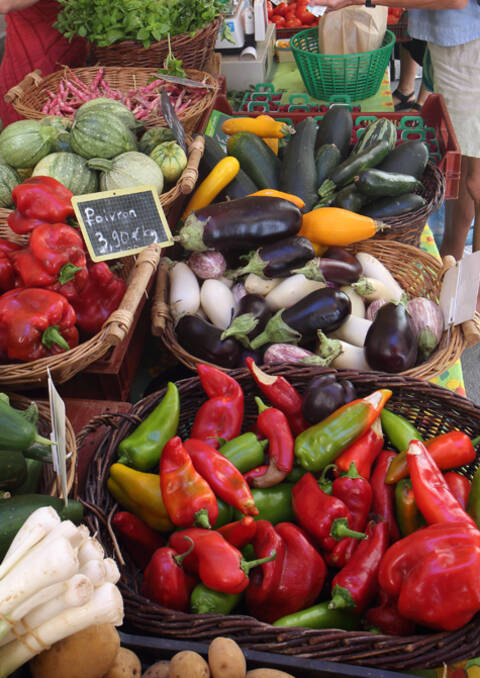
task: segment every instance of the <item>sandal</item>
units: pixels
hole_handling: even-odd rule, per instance
[[[409,110],[413,108],[420,109],[419,105],[415,101],[415,93],[414,91],[407,95],[405,95],[397,89],[392,93],[392,97],[395,97],[401,101],[394,106],[395,111]]]

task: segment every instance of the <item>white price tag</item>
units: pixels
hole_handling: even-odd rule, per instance
[[[475,313],[480,280],[480,251],[464,257],[453,267],[447,271],[444,277],[439,301],[445,320],[445,329],[473,319]]]
[[[327,9],[325,6],[315,5],[307,5],[307,11],[308,11],[314,15],[314,16],[319,17],[323,16]]]
[[[66,421],[65,404],[55,388],[50,372],[47,367],[48,375],[48,388],[52,430],[50,437],[53,443],[52,448],[53,467],[59,477],[65,505],[68,505],[66,458]]]

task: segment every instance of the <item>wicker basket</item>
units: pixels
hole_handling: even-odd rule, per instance
[[[378,233],[376,237],[383,239],[394,240],[407,244],[415,246],[419,246],[421,235],[429,216],[440,208],[444,201],[446,184],[444,174],[432,163],[428,163],[424,173],[421,179],[423,187],[419,194],[426,200],[426,204],[422,207],[416,210],[400,216],[385,218],[381,220],[390,227],[383,231]]]
[[[5,96],[5,100],[13,105],[18,114],[29,119],[42,119],[47,115],[42,112],[42,108],[49,98],[48,91],[57,93],[60,83],[66,74],[71,73],[87,85],[91,84],[98,72],[98,67],[77,68],[71,69],[66,67],[42,78],[39,70],[29,73],[20,83],[9,90]],[[197,70],[186,70],[188,78],[206,84],[208,93],[199,101],[178,116],[181,121],[187,134],[195,132],[202,117],[212,104],[218,91],[218,82],[212,75],[206,72]],[[145,86],[159,74],[152,68],[117,67],[111,66],[104,68],[104,78],[110,87],[125,93],[140,86]],[[153,114],[142,120],[146,127],[159,126],[167,126],[163,115]]]
[[[154,68],[161,68],[169,51],[168,39],[150,44],[149,48],[144,48],[140,42],[134,41],[121,41],[106,47],[100,47],[91,43],[91,58],[94,63],[107,66],[136,66]],[[175,57],[182,60],[183,68],[203,70],[214,48],[221,25],[222,19],[218,18],[192,35],[188,34],[181,34],[171,38],[171,48]]]
[[[428,633],[406,637],[394,637],[359,631],[350,632],[339,630],[282,629],[261,622],[247,615],[196,615],[168,610],[145,598],[140,594],[141,576],[126,553],[122,553],[113,537],[110,522],[117,507],[107,490],[106,483],[110,466],[117,458],[117,445],[158,403],[165,394],[164,390],[152,394],[133,406],[129,414],[119,415],[106,414],[95,418],[81,431],[77,441],[79,447],[89,434],[97,431],[100,426],[105,426],[105,432],[91,462],[82,499],[86,502],[86,521],[103,545],[108,555],[115,555],[124,568],[119,586],[124,598],[126,627],[165,638],[209,640],[219,635],[232,636],[243,648],[398,670],[435,667],[480,654],[480,615],[456,632]],[[341,376],[352,381],[361,397],[378,388],[390,388],[393,392],[388,408],[406,417],[428,438],[455,428],[461,429],[473,437],[480,434],[480,408],[463,397],[424,381],[374,372],[370,373],[343,371]],[[177,382],[181,401],[179,436],[188,438],[195,414],[206,397],[197,377]],[[311,378],[317,374],[335,370],[315,367],[270,366],[265,369],[272,374],[282,374],[302,392]],[[237,370],[231,373],[241,384],[245,393],[245,430],[253,423],[257,414],[253,396],[259,394],[248,370]]]
[[[404,290],[412,297],[421,296],[438,301],[441,288],[442,278],[447,269],[456,264],[452,257],[448,257],[443,263],[434,256],[415,247],[394,241],[366,240],[350,247],[352,251],[362,251],[370,253],[381,261],[388,268]],[[402,373],[403,376],[430,379],[440,374],[459,359],[465,348],[480,341],[480,316],[477,312],[475,320],[452,328],[449,333],[445,332],[438,347],[428,360]],[[185,365],[194,371],[198,362],[207,362],[190,354],[178,343],[175,332],[173,319],[170,314],[168,302],[168,262],[161,262],[157,274],[155,296],[152,306],[152,333],[161,338],[166,347]]]
[[[77,462],[77,450],[75,434],[70,421],[66,418],[67,484],[67,492],[69,495],[74,485]],[[52,465],[45,463],[39,491],[44,494],[49,494],[53,496],[63,497],[59,481]],[[36,401],[39,413],[39,417],[37,427],[40,434],[49,437],[51,429],[51,423],[50,408],[48,402]],[[11,405],[19,409],[27,409],[31,402],[28,398],[18,394],[8,393]]]

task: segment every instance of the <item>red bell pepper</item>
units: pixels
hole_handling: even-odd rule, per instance
[[[218,497],[244,514],[252,516],[258,515],[258,510],[248,484],[239,470],[223,455],[203,440],[191,438],[184,442],[184,446],[188,453],[195,469],[207,482]]]
[[[189,455],[180,438],[176,435],[165,444],[160,461],[160,484],[163,501],[170,519],[174,524],[180,527],[189,527],[195,524],[210,527],[214,525],[218,516],[218,505],[215,495],[206,480],[196,471]]]
[[[57,180],[51,177],[37,175],[29,178],[16,186],[12,191],[12,199],[18,211],[25,217],[36,220],[42,220],[50,223],[63,222],[69,217],[73,216],[74,212],[71,201],[74,194]]]
[[[367,527],[367,538],[358,545],[347,565],[332,579],[332,599],[328,607],[332,609],[347,607],[353,608],[355,612],[363,612],[378,592],[378,572],[382,558],[388,546],[389,538],[388,524],[383,521],[376,523],[372,520]]]
[[[48,290],[40,289],[19,288],[11,290],[0,296],[0,354],[10,360],[29,361],[53,355],[74,348],[78,343],[78,331],[75,325],[75,312],[64,296]]]
[[[267,606],[271,598],[276,592],[283,568],[286,548],[285,542],[276,531],[271,522],[264,520],[258,520],[256,533],[253,542],[253,547],[257,557],[266,557],[275,552],[277,558],[266,562],[252,571],[250,577],[250,581],[246,593],[247,606],[252,614],[262,620],[263,611],[267,612]]]
[[[244,407],[244,395],[242,389],[237,381],[219,369],[210,365],[198,364],[197,369],[200,382],[209,399],[201,405],[196,414],[190,437],[207,441],[213,447],[218,448],[221,440],[231,440],[239,435],[242,427]]]
[[[347,473],[340,476],[335,479],[332,484],[332,494],[343,501],[350,511],[351,515],[351,521],[350,525],[353,530],[364,531],[372,501],[372,489],[370,483],[364,478],[357,473],[354,462],[352,462]],[[336,544],[332,550],[326,555],[326,559],[329,565],[341,568],[349,561],[358,543],[357,539],[345,538]]]
[[[455,522],[463,521],[475,526],[474,522],[451,493],[443,475],[431,456],[424,444],[419,441],[411,441],[407,451],[407,461],[414,495],[416,503],[425,520],[430,524],[434,523]]]
[[[139,518],[133,514],[126,511],[120,511],[115,514],[112,519],[112,525],[116,534],[139,569],[143,570],[147,565],[156,550],[165,545],[165,541],[159,533],[148,526]]]
[[[277,524],[274,528],[269,523],[265,528],[271,539],[275,540],[271,533],[272,529],[283,542],[283,566],[275,571],[274,576],[270,581],[266,582],[262,572],[258,572],[258,568],[252,572],[250,583],[245,594],[248,608],[257,618],[271,623],[284,616],[305,608],[313,604],[322,589],[326,574],[326,566],[322,558],[302,529],[292,523],[284,522]],[[258,587],[263,594],[267,593],[267,584],[270,584],[267,595],[258,595]],[[257,544],[254,540],[254,549],[257,554]],[[257,521],[261,523],[267,521]]]
[[[16,276],[12,261],[12,253],[21,249],[21,246],[0,237],[0,292],[11,290],[15,285],[15,280]]]
[[[336,458],[335,465],[340,469],[347,472],[352,462],[354,463],[357,471],[360,475],[368,480],[370,478],[372,465],[378,456],[383,447],[384,440],[380,420],[378,417],[366,433],[355,441]]]
[[[81,292],[72,298],[71,303],[75,310],[79,329],[88,334],[93,335],[100,331],[103,325],[109,317],[119,306],[123,298],[127,288],[125,281],[114,273],[104,261],[87,265],[88,278],[85,286]]]
[[[250,516],[245,516],[241,519],[227,524],[221,527],[217,530],[229,543],[239,549],[243,549],[246,545],[251,543],[255,536],[257,528],[257,522]]]
[[[33,231],[33,229],[45,222],[45,220],[26,217],[17,209],[10,211],[7,220],[7,224],[14,233],[23,235]]]
[[[389,450],[382,450],[376,461],[373,473],[370,481],[372,489],[372,512],[380,517],[388,524],[390,539],[391,543],[397,541],[400,537],[400,532],[395,519],[395,490],[393,486],[386,484],[385,480],[390,464],[397,454],[393,451]]]
[[[193,548],[193,543],[190,539],[189,551],[179,554],[173,549],[169,547],[163,547],[156,550],[146,568],[144,575],[142,587],[142,594],[151,600],[169,609],[183,611],[187,611],[189,606],[191,592],[197,583],[197,579],[183,570],[182,565],[183,560]]]
[[[391,596],[384,591],[380,590],[378,606],[370,608],[366,610],[365,617],[369,623],[380,629],[380,632],[388,635],[407,636],[413,634],[415,627],[415,623],[411,620],[405,618],[398,612],[396,599]]]
[[[450,471],[444,474],[444,478],[451,493],[459,503],[464,510],[466,510],[469,495],[471,488],[471,481],[464,475],[460,473],[452,471]]]
[[[313,474],[307,473],[292,487],[292,504],[294,513],[300,525],[313,537],[323,550],[330,551],[334,548],[336,542],[345,537],[352,537],[358,539],[364,539],[366,534],[350,529],[352,519],[350,511],[343,501],[323,491],[319,486]]]
[[[294,456],[294,440],[285,414],[279,409],[266,406],[259,397],[255,398],[259,412],[256,423],[258,429],[269,441],[268,447],[269,463],[264,474],[260,474],[258,468],[256,476],[251,476],[253,487],[264,488],[280,484],[293,468]]]
[[[258,386],[274,407],[282,411],[286,416],[292,433],[296,436],[310,426],[304,418],[302,412],[302,397],[291,383],[282,376],[270,375],[260,369],[251,357],[246,357],[246,364]]]
[[[185,558],[184,566],[188,571],[198,573],[203,584],[209,588],[225,593],[234,594],[240,593],[247,588],[249,581],[248,574],[251,569],[263,563],[275,560],[277,555],[275,551],[271,552],[267,557],[248,562],[243,557],[241,552],[224,538],[218,531],[199,528],[191,528],[171,534],[169,543],[178,552],[183,553],[187,550],[185,538],[190,538],[194,543],[194,551]]]

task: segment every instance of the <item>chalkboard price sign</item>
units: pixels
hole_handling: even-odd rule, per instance
[[[72,204],[88,250],[93,262],[123,257],[136,254],[152,243],[157,243],[162,247],[168,247],[174,243],[157,192],[152,185],[94,193],[72,197]]]

